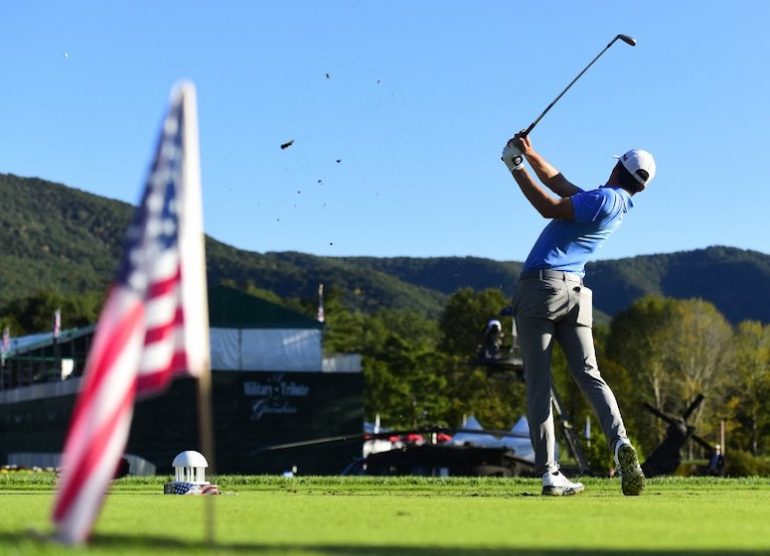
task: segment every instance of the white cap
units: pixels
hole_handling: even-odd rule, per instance
[[[656,171],[656,166],[654,158],[648,151],[641,149],[631,149],[623,155],[618,157],[623,165],[640,184],[645,185],[649,183],[654,178]],[[639,170],[644,170],[649,174],[646,180],[636,173]]]

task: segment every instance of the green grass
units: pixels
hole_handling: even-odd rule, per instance
[[[616,480],[586,478],[586,492],[567,498],[540,498],[538,481],[530,479],[482,479],[368,478],[316,477],[285,479],[278,477],[220,477],[217,482],[225,495],[212,498],[161,495],[163,478],[120,480],[114,485],[88,548],[69,549],[65,554],[249,554],[344,555],[361,554],[389,556],[416,554],[422,556],[533,554],[552,555],[701,554],[769,554],[770,479],[724,479],[686,478],[651,480],[643,497],[623,498]],[[0,555],[60,555],[63,548],[37,539],[30,529],[45,534],[52,532],[48,518],[53,498],[53,476],[42,473],[0,474]],[[210,501],[215,511],[216,546],[207,547],[204,530],[205,504]]]

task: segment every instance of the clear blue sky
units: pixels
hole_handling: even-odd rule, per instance
[[[421,256],[469,255],[504,260],[523,260],[544,223],[522,196],[498,158],[503,143],[516,130],[527,126],[581,69],[619,32],[637,38],[637,48],[616,42],[532,132],[533,144],[572,181],[588,189],[604,182],[614,162],[610,156],[637,146],[655,153],[659,173],[618,232],[597,255],[602,259],[694,249],[718,244],[768,252],[770,120],[770,1],[419,1],[86,1],[46,2],[4,2],[0,8],[0,172],[43,178],[133,204],[138,200],[170,88],[178,78],[190,78],[198,88],[206,232],[238,248],[260,252],[292,250],[322,255]]]

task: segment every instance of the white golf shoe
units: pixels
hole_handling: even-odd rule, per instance
[[[547,472],[542,477],[542,495],[547,496],[562,496],[573,495],[585,489],[583,483],[572,482],[568,479],[560,472],[555,472]]]
[[[626,496],[637,496],[641,494],[645,486],[645,477],[639,464],[636,452],[632,445],[627,440],[623,439],[616,443],[614,459],[617,471],[620,476],[622,493]]]

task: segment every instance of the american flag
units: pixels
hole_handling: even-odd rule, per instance
[[[60,335],[61,329],[61,310],[57,309],[54,313],[53,326],[53,338],[58,339]]]
[[[2,343],[0,345],[0,364],[5,365],[5,361],[6,357],[10,350],[11,344],[11,340],[9,327],[6,326],[3,331],[2,339]]]
[[[62,471],[53,512],[57,539],[71,545],[86,540],[99,513],[105,494],[125,448],[130,427],[135,395],[162,392],[176,373],[202,377],[209,370],[209,347],[196,112],[194,87],[186,82],[175,89],[143,195],[128,231],[119,270],[98,323],[79,395],[73,413],[61,463]]]
[[[217,485],[206,483],[202,484],[198,483],[184,482],[179,482],[175,481],[164,485],[164,494],[185,495],[216,495],[221,494]]]
[[[323,292],[324,286],[321,282],[318,287],[318,302],[317,319],[320,323],[325,321],[325,315],[323,301]]]

